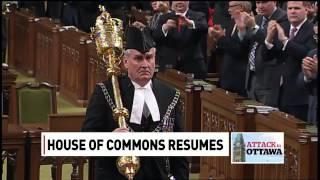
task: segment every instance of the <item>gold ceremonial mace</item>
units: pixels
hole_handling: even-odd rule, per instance
[[[119,86],[118,77],[120,75],[121,71],[119,67],[123,53],[123,39],[122,41],[123,29],[122,22],[120,19],[112,18],[109,13],[105,10],[104,6],[99,5],[99,8],[102,13],[97,17],[96,21],[95,28],[91,28],[91,38],[95,40],[98,55],[103,57],[102,58],[105,62],[107,57],[108,61],[108,66],[107,71],[108,77],[111,77],[116,107],[113,111],[113,115],[114,119],[118,121],[119,127],[127,127],[126,120],[129,116],[128,109],[124,108],[122,103]],[[140,167],[140,161],[139,157],[133,156],[122,156],[117,159],[117,167],[120,173],[125,176],[130,180],[132,180]]]

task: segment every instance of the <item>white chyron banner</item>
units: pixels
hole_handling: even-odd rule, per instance
[[[229,156],[229,132],[185,132],[163,133],[141,132],[128,133],[102,132],[45,132],[41,134],[41,155],[44,156]]]

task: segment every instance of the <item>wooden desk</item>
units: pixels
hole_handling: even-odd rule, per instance
[[[201,92],[201,131],[208,132],[231,132],[235,131],[246,132],[284,132],[285,163],[283,165],[273,164],[238,164],[232,165],[229,157],[201,157],[201,164],[200,179],[276,179],[317,179],[317,161],[314,160],[317,158],[317,134],[309,132],[306,128],[306,124],[300,120],[279,111],[273,112],[267,115],[257,114],[253,108],[249,108],[244,105],[244,99],[229,92],[216,88],[211,93],[205,92]]]
[[[73,165],[73,172],[71,175],[72,179],[79,180],[83,180],[83,166],[86,160],[82,157],[79,158],[75,157],[41,157],[41,132],[80,132],[82,124],[85,118],[85,113],[80,113],[74,114],[70,113],[68,114],[50,114],[48,124],[37,123],[29,124],[24,124],[23,127],[28,130],[28,137],[29,147],[27,153],[29,154],[27,163],[29,162],[27,166],[30,173],[28,178],[31,180],[39,180],[40,165],[46,164],[51,164],[52,166],[51,170],[55,180],[61,180],[62,176],[62,165],[68,163]]]
[[[242,132],[249,131],[254,131],[255,127],[254,114],[249,114],[245,112],[252,110],[254,113],[254,109],[249,109],[242,105],[244,98],[219,88],[217,88],[212,90],[212,92],[201,92],[201,132],[231,132],[238,131]],[[253,165],[231,165],[231,156],[227,157],[200,157],[200,179],[245,179],[249,179],[253,177]]]
[[[285,160],[284,164],[276,165],[278,164],[264,165],[255,165],[254,170],[254,179],[261,179],[266,177],[270,177],[271,173],[273,179],[317,179],[318,170],[317,165],[317,153],[318,155],[317,146],[317,134],[313,134],[307,131],[306,127],[306,123],[282,112],[273,112],[267,115],[256,114],[256,131],[265,132],[284,132],[284,146]]]

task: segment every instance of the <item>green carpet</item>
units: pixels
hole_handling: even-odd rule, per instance
[[[85,112],[86,110],[87,109],[82,107],[76,106],[70,102],[66,100],[59,95],[59,93],[57,93],[57,107],[58,113],[74,113]],[[17,75],[16,83],[17,85],[23,83],[30,82],[34,83],[35,82],[39,82],[38,80],[33,77],[29,77],[17,71],[14,71]]]
[[[58,113],[72,113],[85,112],[86,110],[86,108],[80,107],[74,105],[70,102],[66,100],[59,95],[57,95],[57,107]]]
[[[51,169],[52,165],[41,165],[40,168],[39,179],[42,180],[52,180],[51,173]],[[62,180],[70,180],[71,178],[72,169],[72,165],[70,164],[64,164],[62,170]],[[7,170],[6,172],[7,159],[5,159],[3,163],[3,167],[2,180],[7,180]],[[85,163],[84,166],[84,180],[88,180],[88,163]]]
[[[38,82],[35,78],[26,76],[21,73],[17,71],[12,71],[17,74],[17,78],[16,81],[17,85],[22,83],[29,82]]]
[[[40,170],[40,174],[39,179],[42,180],[52,180],[51,175],[51,165],[41,165]],[[62,170],[62,180],[70,180],[71,178],[72,169],[72,165],[70,164],[64,164]],[[84,166],[84,180],[88,180],[88,163],[85,163]]]

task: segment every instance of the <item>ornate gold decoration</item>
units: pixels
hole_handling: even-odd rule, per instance
[[[102,60],[108,64],[107,71],[108,77],[111,77],[114,95],[115,99],[116,107],[113,111],[113,116],[118,122],[120,128],[127,127],[126,120],[129,116],[128,110],[123,107],[119,86],[118,77],[121,71],[119,66],[121,62],[121,58],[123,54],[123,27],[121,19],[111,18],[109,13],[105,10],[104,6],[99,5],[99,8],[102,13],[98,16],[96,20],[95,27],[91,29],[91,38],[95,40],[96,45],[97,53],[102,59]],[[116,164],[119,172],[130,180],[132,180],[140,167],[140,162],[139,157],[133,156],[123,156],[118,158]]]

